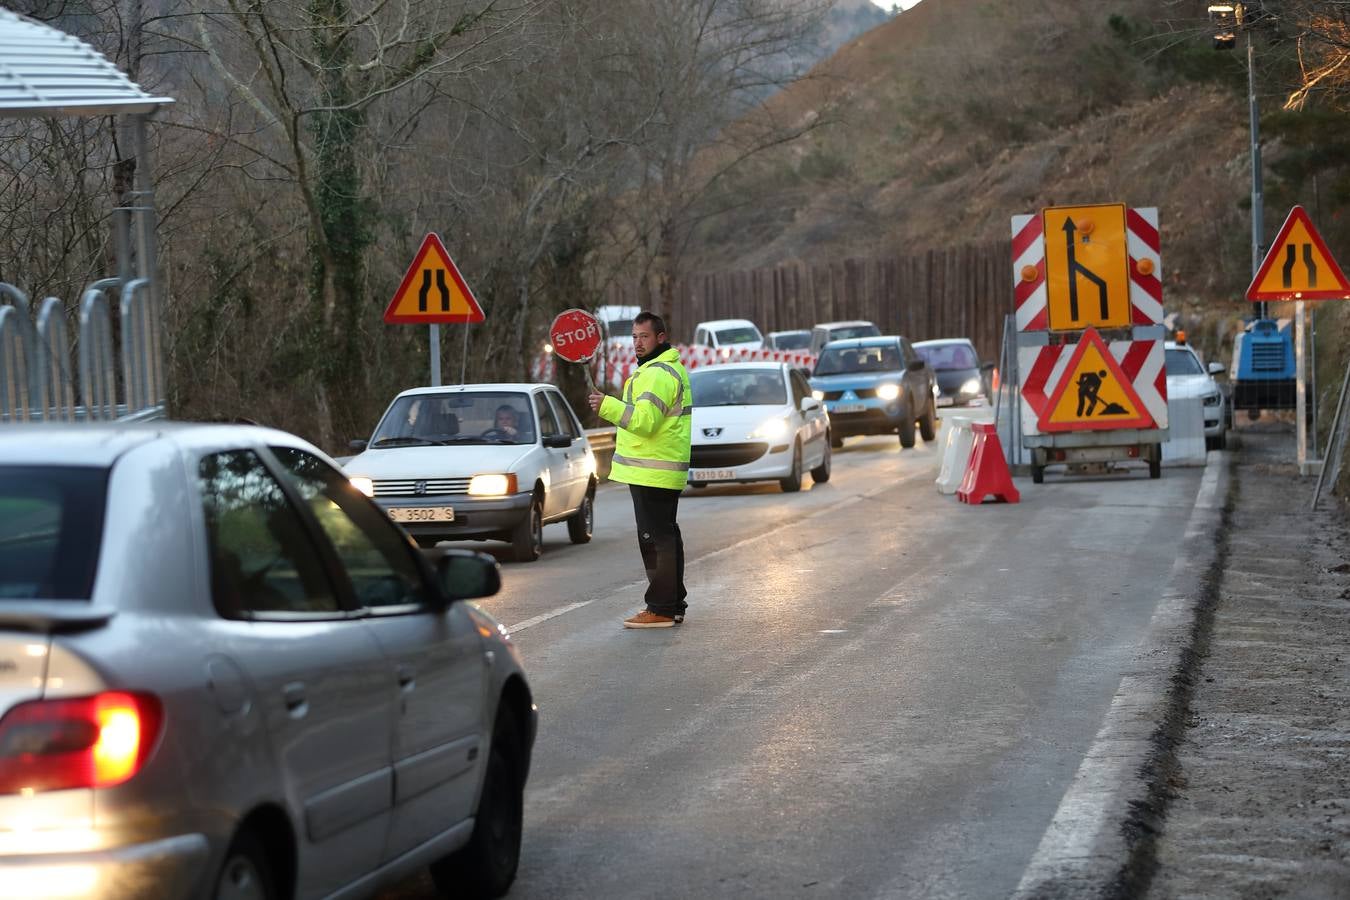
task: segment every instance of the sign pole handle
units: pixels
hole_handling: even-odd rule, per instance
[[[592,393],[602,393],[595,383],[591,374],[589,362],[591,361],[588,359],[581,362],[587,383]]]
[[[441,386],[440,334],[440,328],[439,324],[434,323],[429,325],[430,359],[430,386],[435,387]]]

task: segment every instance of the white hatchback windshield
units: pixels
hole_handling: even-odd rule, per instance
[[[755,328],[746,326],[722,329],[716,332],[717,340],[720,345],[747,343],[762,340],[762,337]]]
[[[480,444],[532,444],[536,441],[535,419],[528,395],[516,392],[475,391],[440,394],[422,394],[400,397],[392,405],[378,426],[369,446],[373,449],[425,445]]]
[[[1168,376],[1178,376],[1201,375],[1205,374],[1196,357],[1189,350],[1175,349],[1167,349],[1165,359],[1165,369]]]
[[[723,370],[714,367],[690,373],[690,382],[695,408],[722,406],[751,405],[782,405],[787,403],[786,389],[781,372],[773,369],[753,370]]]

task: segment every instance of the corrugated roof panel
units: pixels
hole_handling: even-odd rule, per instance
[[[107,59],[83,41],[37,21],[0,8],[0,116],[59,114],[76,115],[149,112],[158,107],[173,102],[172,98],[151,96],[131,81]]]

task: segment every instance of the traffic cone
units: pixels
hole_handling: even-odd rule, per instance
[[[1016,503],[1020,501],[1020,495],[1011,478],[995,425],[988,423],[975,423],[971,426],[974,433],[974,443],[968,463],[957,497],[962,502],[970,504],[980,504],[991,493],[998,502]]]

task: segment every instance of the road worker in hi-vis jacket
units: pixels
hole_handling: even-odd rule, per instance
[[[646,608],[623,622],[625,628],[663,628],[682,623],[686,608],[684,578],[684,548],[677,520],[678,500],[687,482],[690,459],[692,396],[688,377],[677,352],[669,343],[665,321],[654,313],[643,311],[633,320],[633,344],[639,366],[624,384],[622,400],[596,392],[589,396],[589,406],[618,429],[609,480],[628,484],[633,502],[640,550],[649,584],[645,597]]]

